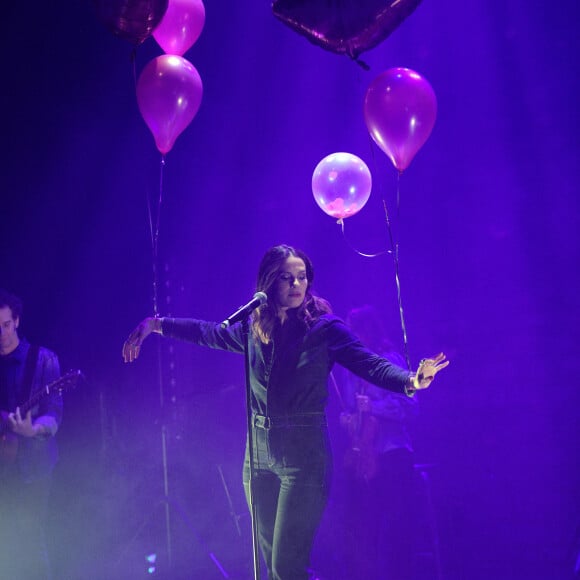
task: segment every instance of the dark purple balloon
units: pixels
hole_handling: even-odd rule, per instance
[[[165,14],[168,4],[168,0],[94,0],[98,19],[114,34],[128,41],[137,46],[150,36]]]
[[[415,9],[422,0],[274,0],[272,7],[275,16],[312,42],[330,51],[340,54],[345,54],[356,59],[362,52],[373,48],[389,36]]]

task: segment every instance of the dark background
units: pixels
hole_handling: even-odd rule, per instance
[[[159,235],[159,297],[161,314],[221,320],[252,295],[258,261],[270,245],[287,242],[305,250],[315,262],[317,289],[343,317],[350,307],[370,302],[379,308],[398,346],[403,341],[391,257],[364,258],[350,248],[373,254],[388,246],[381,197],[388,201],[399,246],[402,293],[412,362],[443,349],[452,363],[420,401],[421,417],[414,432],[418,460],[428,463],[440,542],[442,577],[449,580],[572,578],[580,547],[577,379],[579,226],[578,6],[576,2],[426,0],[386,41],[362,56],[371,70],[314,45],[273,17],[268,1],[243,2],[207,1],[203,34],[186,56],[197,68],[205,85],[201,109],[166,157]],[[151,338],[137,364],[123,365],[120,354],[123,339],[141,318],[152,313],[153,264],[147,206],[158,207],[161,157],[136,105],[134,76],[162,50],[151,37],[138,47],[133,64],[131,43],[118,38],[99,21],[90,2],[8,3],[2,10],[0,285],[21,296],[26,304],[21,329],[27,337],[58,352],[63,369],[82,368],[88,381],[66,397],[66,416],[60,432],[61,459],[55,478],[50,540],[57,578],[146,578],[146,554],[158,553],[157,574],[168,574],[161,427],[166,434],[174,578],[221,578],[212,554],[232,578],[251,578],[251,542],[240,477],[244,437],[243,363],[242,358]],[[365,89],[380,72],[401,65],[424,74],[437,94],[438,114],[434,132],[400,179],[400,209],[396,210],[397,175],[388,158],[370,141],[361,111]],[[373,174],[374,191],[363,211],[345,221],[346,241],[335,221],[316,207],[309,185],[314,168],[324,155],[343,150],[363,157]],[[337,528],[324,522],[313,558],[321,577],[339,579]]]

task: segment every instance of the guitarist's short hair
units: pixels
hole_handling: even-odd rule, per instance
[[[5,290],[0,288],[0,308],[6,307],[10,308],[12,313],[13,319],[20,318],[21,314],[22,316],[23,306],[22,301],[16,296]]]

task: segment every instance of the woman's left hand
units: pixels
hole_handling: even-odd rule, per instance
[[[441,353],[433,357],[424,359],[421,360],[413,381],[413,386],[414,390],[419,390],[428,388],[433,380],[436,374],[447,366],[448,366],[449,362],[444,354]]]

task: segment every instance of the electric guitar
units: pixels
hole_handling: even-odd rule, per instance
[[[30,399],[20,406],[20,411],[22,418],[45,397],[55,393],[61,395],[63,392],[74,389],[83,375],[80,370],[71,370],[60,378],[50,383],[31,396]],[[18,436],[11,432],[8,423],[8,412],[0,411],[0,463],[9,463],[15,459],[18,445]]]

